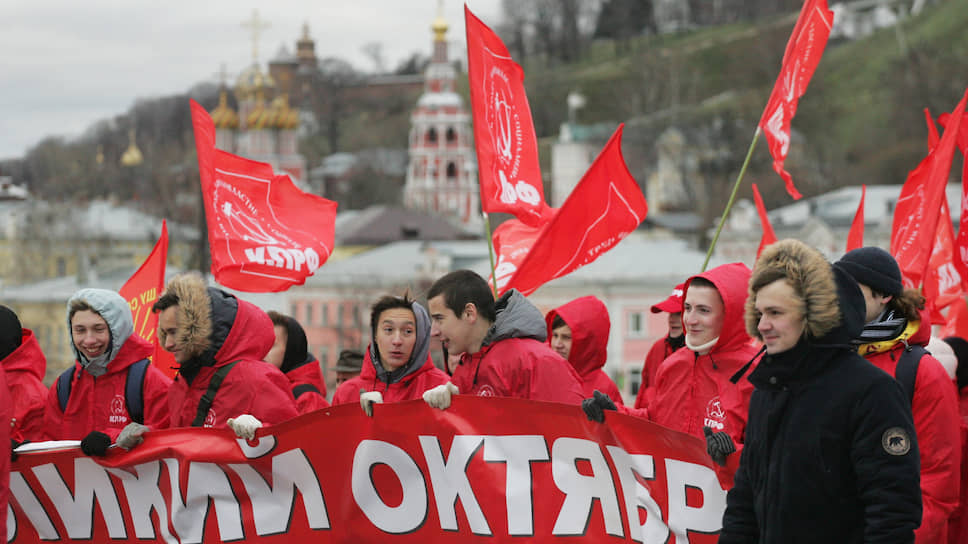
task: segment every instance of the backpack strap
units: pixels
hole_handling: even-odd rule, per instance
[[[58,377],[56,385],[56,390],[60,408],[62,413],[66,411],[66,409],[72,388],[72,384],[76,370],[76,365],[71,365],[69,368],[64,370]]]
[[[909,345],[904,348],[895,370],[895,378],[901,386],[909,402],[913,402],[916,379],[920,361],[923,356],[928,353],[924,347],[919,345]]]
[[[229,372],[239,361],[234,361],[218,368],[210,380],[208,388],[201,398],[199,402],[195,418],[191,423],[191,427],[201,427],[203,424],[216,395],[223,381]]]
[[[126,381],[125,389],[126,407],[131,421],[141,424],[144,424],[144,402],[143,398],[144,388],[144,382],[150,360],[146,358],[136,362],[129,366]]]

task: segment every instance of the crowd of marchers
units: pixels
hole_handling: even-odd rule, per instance
[[[904,287],[899,266],[890,253],[875,247],[859,248],[830,264],[819,251],[793,239],[767,246],[751,270],[742,263],[726,264],[686,279],[651,312],[668,314],[669,332],[647,352],[634,405],[628,406],[605,371],[610,323],[607,307],[594,296],[581,297],[544,314],[514,288],[496,299],[486,279],[463,269],[438,278],[426,294],[426,307],[408,294],[388,294],[372,304],[369,345],[363,353],[347,350],[340,354],[333,404],[358,403],[367,416],[374,416],[374,405],[420,399],[437,409],[449,409],[453,395],[509,397],[579,405],[587,418],[607,426],[610,411],[644,419],[703,439],[728,499],[719,542],[877,542],[968,543],[968,341],[959,337],[933,338],[922,294]],[[261,309],[205,282],[201,275],[185,274],[172,278],[151,310],[158,315],[158,342],[177,362],[173,379],[149,361],[155,347],[135,334],[130,306],[116,291],[81,288],[67,303],[66,321],[76,360],[48,389],[40,382],[47,364],[36,337],[8,307],[0,308],[0,415],[11,423],[0,427],[0,446],[10,444],[11,454],[0,454],[0,501],[7,503],[9,464],[22,443],[49,440],[79,440],[84,455],[103,456],[112,447],[135,449],[152,430],[179,427],[228,427],[240,438],[253,439],[257,429],[330,406],[319,362],[308,352],[305,332],[294,318]],[[443,348],[443,370],[433,364],[432,338]]]

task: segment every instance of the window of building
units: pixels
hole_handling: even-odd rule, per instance
[[[448,128],[446,132],[446,142],[451,143],[455,142],[457,138],[456,132],[455,132],[453,128]]]
[[[645,335],[644,324],[644,317],[642,312],[630,312],[627,317],[627,336],[632,337],[641,337]]]
[[[298,316],[299,306],[300,306],[297,302],[293,302],[290,304],[289,315],[290,315],[294,317]]]
[[[632,396],[636,396],[641,385],[641,368],[637,367],[633,367],[628,369],[628,376],[630,388],[630,393]]]
[[[341,326],[345,325],[344,320],[345,315],[344,314],[345,309],[343,304],[339,304],[337,308],[337,326]]]
[[[319,324],[321,326],[328,326],[328,305],[325,303],[321,303],[321,310]]]
[[[449,162],[447,165],[446,172],[447,178],[451,179],[451,180],[457,177],[457,168],[455,162]]]
[[[427,142],[432,143],[436,143],[438,139],[436,129],[432,126],[428,131],[426,136]]]

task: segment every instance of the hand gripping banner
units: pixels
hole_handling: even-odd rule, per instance
[[[720,486],[702,440],[629,416],[608,411],[604,424],[588,421],[579,407],[514,399],[457,396],[448,411],[434,410],[421,401],[375,405],[373,417],[366,417],[357,405],[344,405],[314,412],[277,426],[260,429],[250,444],[224,429],[177,429],[148,432],[144,443],[130,452],[112,448],[104,459],[83,456],[76,448],[23,454],[12,464],[9,533],[16,544],[46,541],[217,542],[517,542],[714,543],[718,538],[726,493]]]

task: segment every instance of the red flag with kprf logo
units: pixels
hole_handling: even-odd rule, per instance
[[[510,213],[529,225],[539,226],[553,213],[545,202],[534,127],[523,83],[524,73],[520,66],[512,60],[507,49],[499,37],[465,6],[465,19],[468,54],[468,70],[475,142],[478,160],[482,210],[489,213],[496,212]]]
[[[795,115],[799,99],[805,92],[812,76],[823,54],[833,24],[833,12],[828,9],[826,0],[807,0],[802,9],[787,45],[778,77],[759,124],[765,135],[771,154],[774,159],[773,168],[785,181],[787,192],[795,199],[800,199],[801,195],[794,185],[791,175],[783,169],[789,149],[790,141],[790,123]]]
[[[253,292],[278,292],[300,284],[328,259],[333,249],[337,203],[299,190],[286,175],[276,175],[269,164],[250,160],[216,149],[214,124],[206,110],[192,100],[192,115],[212,260],[212,273],[220,284],[240,291]]]
[[[161,348],[156,334],[158,318],[158,314],[152,311],[152,307],[157,300],[164,288],[168,242],[167,222],[163,220],[161,234],[152,251],[141,266],[119,290],[119,294],[129,303],[134,323],[134,331],[137,335],[156,346],[151,362],[169,377],[174,377],[176,364],[172,355]]]
[[[918,289],[925,277],[936,234],[941,204],[945,197],[945,191],[955,147],[958,131],[968,97],[967,92],[950,117],[951,122],[938,143],[914,170],[910,172],[896,203],[893,220],[890,248],[901,270],[905,287]]]
[[[761,196],[755,183],[752,186],[755,204],[761,223],[762,233],[761,240],[756,254],[757,260],[763,249],[767,246],[777,241],[777,238],[771,224]]]
[[[647,204],[641,189],[628,171],[621,153],[621,137],[624,126],[620,126],[561,207],[545,227],[534,228],[518,225],[500,233],[503,238],[494,244],[499,250],[499,260],[504,266],[497,274],[498,292],[503,293],[512,287],[527,295],[548,281],[565,275],[593,261],[613,247],[636,228],[646,216]],[[529,243],[532,247],[521,257],[521,248]]]

